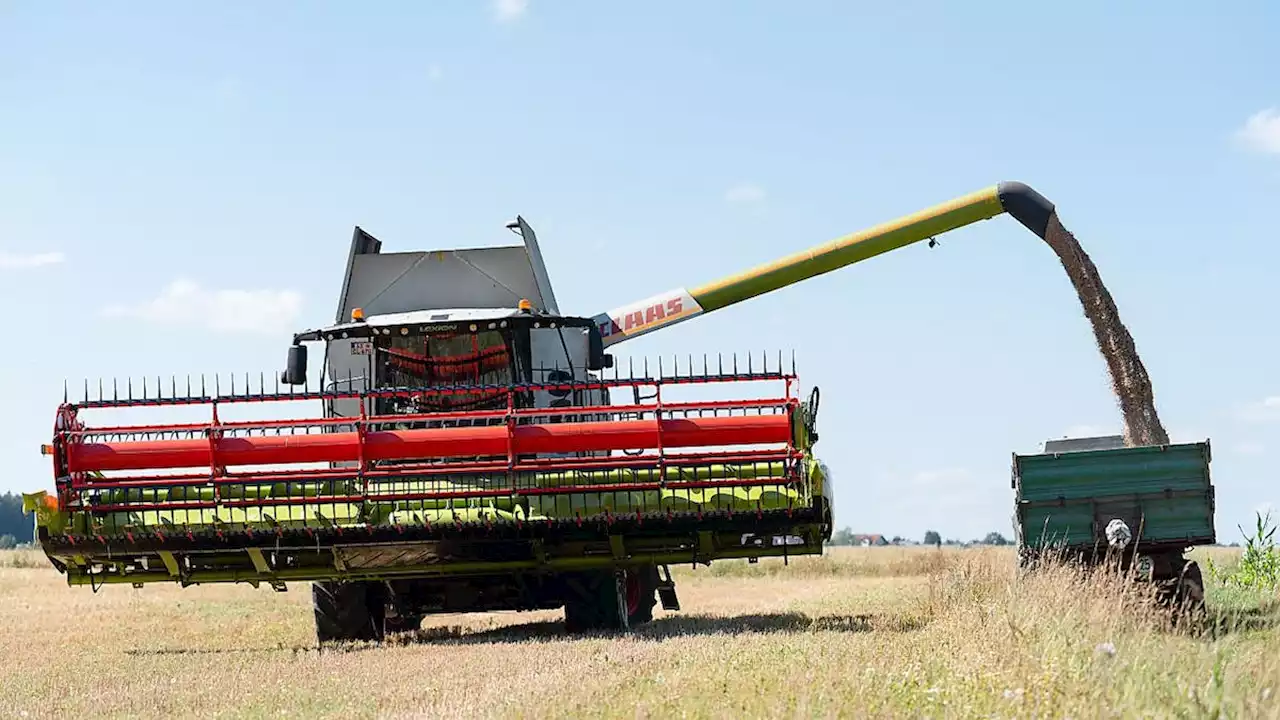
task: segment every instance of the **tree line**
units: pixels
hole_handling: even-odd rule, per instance
[[[928,530],[921,541],[915,541],[899,536],[888,537],[881,535],[859,534],[846,527],[834,532],[831,539],[825,544],[835,546],[890,544],[894,545],[913,544],[936,545],[934,546],[975,544],[986,545],[1009,545],[1014,544],[999,532],[990,532],[981,539],[976,539],[968,542],[950,538],[944,540],[939,532],[932,530]]]
[[[20,494],[6,493],[0,496],[0,549],[6,549],[32,542],[34,535],[34,519],[29,516],[24,516],[22,509],[22,498]]]

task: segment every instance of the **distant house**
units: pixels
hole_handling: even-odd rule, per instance
[[[861,546],[865,547],[872,546],[884,546],[890,544],[888,540],[883,535],[877,534],[856,534],[852,536],[852,544],[855,546]]]

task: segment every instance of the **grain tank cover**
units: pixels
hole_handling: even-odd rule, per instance
[[[336,323],[347,322],[353,308],[361,308],[367,316],[425,310],[467,308],[515,308],[521,299],[529,299],[538,310],[558,314],[555,298],[533,231],[521,217],[508,226],[522,238],[522,244],[490,247],[387,253],[382,252],[382,242],[359,227],[355,229],[335,319]]]

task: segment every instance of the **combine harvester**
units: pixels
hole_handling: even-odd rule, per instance
[[[568,630],[623,629],[650,620],[656,604],[679,609],[669,564],[821,554],[833,528],[830,475],[813,453],[818,392],[799,400],[798,379],[778,358],[729,359],[622,374],[605,351],[617,343],[1006,212],[1043,238],[1053,206],[1020,183],[1004,183],[695,289],[678,289],[596,316],[561,315],[532,229],[520,218],[510,225],[523,244],[496,248],[383,254],[378,240],[356,228],[333,326],[297,334],[278,382],[209,387],[197,382],[102,387],[58,408],[50,446],[56,490],[24,496],[43,550],[71,585],[244,582],[284,590],[287,582],[311,581],[318,640],[378,640],[388,631],[416,628],[427,613],[564,608]],[[201,422],[91,425],[87,416],[99,410],[178,408],[204,406]],[[272,421],[228,421],[234,408],[321,403],[323,413]],[[697,402],[672,397],[687,386],[716,386],[733,398]],[[325,375],[317,385],[308,379],[307,343],[323,344]],[[772,384],[774,391],[753,398],[727,392],[748,383]]]

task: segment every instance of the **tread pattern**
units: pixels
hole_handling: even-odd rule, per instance
[[[623,631],[640,624],[651,622],[657,601],[656,592],[659,579],[657,566],[650,566],[639,570],[640,600],[635,612],[626,615],[626,587],[620,587],[614,572],[610,571],[583,573],[569,578],[570,587],[578,590],[565,602],[565,615],[566,631],[573,633],[600,631]]]
[[[381,593],[374,589],[375,583],[363,582],[342,582],[324,581],[312,583],[312,596],[317,638],[320,644],[348,641],[379,641],[383,639],[384,630],[383,626],[385,601]]]
[[[653,621],[654,608],[657,604],[657,587],[660,579],[657,566],[647,566],[641,570],[640,583],[640,600],[638,608],[629,618],[629,625],[634,626]]]

